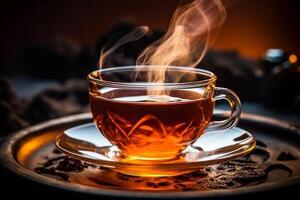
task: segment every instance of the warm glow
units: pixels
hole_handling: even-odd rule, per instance
[[[44,146],[48,144],[53,141],[53,139],[57,136],[58,132],[59,131],[54,131],[56,132],[51,132],[40,135],[30,138],[30,140],[23,143],[20,147],[17,155],[17,159],[19,163],[25,164],[27,161],[32,162],[30,161],[32,154],[33,156],[35,151],[36,152],[42,146]]]
[[[289,61],[293,64],[297,63],[298,60],[296,55],[295,54],[291,54],[289,57]]]

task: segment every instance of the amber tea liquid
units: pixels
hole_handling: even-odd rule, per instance
[[[139,91],[121,90],[119,89],[108,92],[103,95],[95,94],[90,91],[90,101],[91,109],[95,123],[106,138],[115,145],[126,155],[130,158],[148,160],[156,160],[169,159],[174,157],[199,137],[203,133],[211,118],[213,110],[214,104],[212,97],[201,98],[196,92],[184,90],[172,91],[169,96],[148,96],[145,91]]]

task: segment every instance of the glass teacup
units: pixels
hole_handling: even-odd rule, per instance
[[[169,66],[163,83],[149,83],[147,77],[149,70],[160,70],[160,66],[126,66],[120,67],[108,68],[92,72],[88,75],[90,103],[94,121],[101,133],[129,159],[138,160],[146,160],[159,161],[173,159],[179,155],[190,145],[200,138],[205,132],[230,129],[236,125],[239,119],[241,111],[241,107],[239,99],[235,93],[228,89],[224,88],[215,87],[217,77],[211,72],[204,70],[189,67]],[[215,101],[222,99],[227,100],[231,108],[231,114],[226,120],[220,121],[211,121]],[[149,93],[149,90],[162,90],[163,87],[164,94],[159,94]],[[138,72],[139,76],[135,76]]]

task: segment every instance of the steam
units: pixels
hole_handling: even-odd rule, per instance
[[[100,70],[103,67],[108,56],[120,47],[125,44],[131,42],[138,40],[148,33],[149,29],[147,26],[140,26],[136,28],[128,34],[123,37],[116,42],[112,47],[108,48],[108,47],[110,43],[108,42],[101,50],[100,57],[98,61],[98,66]]]
[[[188,66],[193,67],[202,60],[208,48],[212,45],[213,39],[211,36],[211,31],[219,27],[224,23],[226,16],[226,12],[225,8],[220,0],[194,0],[192,3],[179,7],[174,14],[167,32],[163,38],[146,48],[139,57],[137,61],[137,65],[164,65],[162,66],[175,65]]]
[[[219,0],[194,0],[192,3],[179,7],[175,12],[173,16],[167,32],[163,38],[146,48],[142,53],[137,60],[137,68],[142,65],[149,65],[150,69],[148,75],[148,82],[160,84],[164,82],[167,69],[169,65],[195,67],[204,57],[209,47],[213,44],[215,37],[213,37],[212,31],[214,31],[224,23],[226,16],[226,10],[221,1]],[[162,95],[167,93],[162,87],[153,87],[148,89],[148,95]],[[159,70],[154,69],[153,65],[157,65],[161,66]],[[177,77],[177,82],[179,79],[181,77]]]
[[[147,90],[148,95],[167,95],[167,93],[163,87],[155,87],[155,85],[161,85],[165,80],[167,70],[170,65],[194,67],[203,59],[208,49],[213,43],[218,32],[218,28],[223,24],[226,18],[226,10],[221,0],[193,0],[192,2],[183,5],[177,8],[172,18],[168,29],[166,33],[163,37],[146,48],[140,55],[137,60],[136,65],[137,72],[136,76],[139,76],[139,72],[142,66],[147,66],[149,71],[147,75],[147,82],[152,83]],[[113,47],[108,50],[102,50],[100,59],[99,60],[99,66],[103,66],[104,60],[108,55],[122,45],[130,41],[136,40],[142,37],[149,29],[145,27],[139,27],[117,42]],[[173,81],[180,81],[180,76],[176,77],[171,77]]]

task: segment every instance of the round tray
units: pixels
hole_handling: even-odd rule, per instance
[[[91,115],[87,113],[53,120],[28,128],[10,135],[4,141],[1,146],[0,159],[1,165],[7,170],[31,183],[65,194],[81,194],[84,198],[88,194],[97,198],[101,197],[118,198],[124,197],[129,198],[180,198],[184,199],[191,198],[203,199],[207,198],[240,197],[240,195],[254,195],[263,194],[267,192],[292,187],[300,183],[300,129],[297,127],[286,122],[258,115],[248,114],[243,114],[238,127],[247,130],[255,136],[257,140],[257,147],[253,152],[244,159],[234,161],[209,168],[199,170],[199,172],[170,179],[156,180],[144,180],[138,177],[123,176],[114,172],[110,171],[103,166],[96,166],[86,163],[84,163],[71,172],[68,172],[68,163],[64,166],[63,173],[52,174],[44,171],[41,166],[51,165],[57,161],[50,163],[45,162],[52,158],[64,157],[65,156],[55,150],[55,137],[64,130],[73,126],[84,123],[91,122]],[[208,175],[211,170],[225,177],[218,179],[219,181],[227,178],[227,183],[223,183],[219,184],[210,179],[202,178]],[[246,173],[247,178],[241,173],[245,173],[251,167],[255,169],[249,177]],[[64,162],[70,162],[76,166],[76,160],[65,158]],[[93,180],[85,181],[88,176],[93,177]],[[236,179],[228,179],[233,174]],[[207,182],[212,181],[212,184],[207,186]],[[260,175],[258,171],[263,171]],[[239,167],[239,171],[235,169]],[[119,184],[115,184],[117,180]]]

